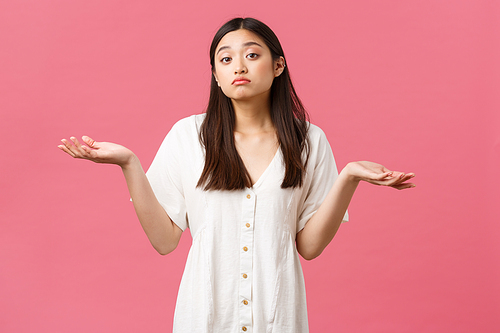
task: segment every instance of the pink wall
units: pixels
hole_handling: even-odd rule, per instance
[[[361,184],[350,208],[351,222],[344,224],[336,238],[318,259],[304,264],[308,294],[311,332],[495,332],[500,325],[499,194],[500,137],[499,133],[500,43],[500,4],[495,1],[336,1],[332,2],[278,1],[229,2],[185,1],[103,1],[9,0],[0,2],[0,134],[2,154],[0,184],[0,332],[170,332],[176,293],[190,242],[189,232],[184,235],[179,249],[163,258],[150,246],[134,214],[119,168],[72,160],[56,148],[61,137],[88,135],[98,140],[119,142],[135,151],[147,168],[164,136],[177,119],[203,111],[207,101],[209,77],[208,45],[219,25],[236,15],[253,16],[269,24],[281,39],[296,86],[314,121],[326,131],[340,167],[359,159],[375,160],[391,168],[415,172],[417,189],[403,192]]]

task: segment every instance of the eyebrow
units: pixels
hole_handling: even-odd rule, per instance
[[[242,46],[245,47],[256,45],[262,48],[262,46],[260,44],[256,42],[251,41],[243,44]],[[221,51],[225,49],[231,49],[231,47],[229,46],[221,46],[216,53],[216,55]]]

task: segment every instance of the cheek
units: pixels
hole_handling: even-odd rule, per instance
[[[230,85],[232,79],[230,71],[227,70],[227,68],[222,68],[217,71],[217,76],[218,80],[221,85],[222,86],[226,85],[229,83]]]
[[[232,80],[234,79],[227,75],[224,75],[224,73],[219,72],[218,76],[217,76],[219,84],[219,89],[228,97],[229,97],[228,94],[230,91],[232,87]]]
[[[275,78],[273,68],[269,66],[261,66],[258,70],[259,81],[260,81],[264,84],[271,86]]]

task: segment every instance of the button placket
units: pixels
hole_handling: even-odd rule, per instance
[[[248,189],[247,189],[244,194],[243,198],[241,227],[240,246],[240,285],[239,292],[240,304],[239,313],[240,317],[239,319],[241,330],[248,333],[252,333],[252,278],[253,256],[253,241],[255,212],[256,196],[254,192]]]

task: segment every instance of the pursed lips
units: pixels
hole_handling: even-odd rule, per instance
[[[232,85],[238,85],[245,84],[251,82],[250,80],[244,77],[237,77],[237,79],[236,77],[234,81],[233,79]]]

